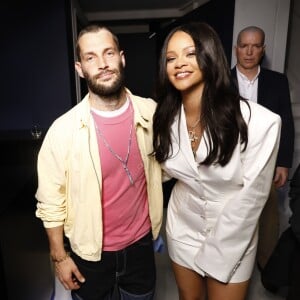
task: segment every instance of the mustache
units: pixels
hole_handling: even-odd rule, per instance
[[[119,74],[119,71],[116,69],[106,69],[108,70],[103,70],[99,72],[95,75],[94,76],[95,80],[96,79],[103,77],[101,76],[114,74]]]

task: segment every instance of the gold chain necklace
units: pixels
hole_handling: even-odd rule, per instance
[[[189,126],[187,123],[188,134],[191,145],[192,151],[195,158],[196,156],[196,144],[199,139],[199,137],[196,133],[195,130],[198,125],[200,121],[200,117],[195,123],[193,126]]]

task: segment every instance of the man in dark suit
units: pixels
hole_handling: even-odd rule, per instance
[[[273,186],[268,200],[260,218],[260,230],[257,257],[257,263],[260,268],[264,267],[274,248],[278,239],[279,233],[279,221],[278,206],[276,194],[276,189],[285,185],[287,181],[289,169],[292,165],[294,146],[294,125],[290,98],[289,87],[287,77],[283,74],[260,67],[260,64],[265,52],[265,34],[262,29],[254,26],[250,26],[245,28],[239,32],[235,49],[237,63],[235,67],[231,70],[233,79],[239,89],[240,95],[249,100],[257,102],[280,116],[282,120],[282,124],[280,145],[274,177]]]

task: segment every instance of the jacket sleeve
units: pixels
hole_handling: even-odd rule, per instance
[[[222,282],[228,282],[239,266],[256,231],[258,220],[268,196],[273,176],[278,149],[280,134],[281,121],[279,116],[270,112],[263,108],[259,109],[255,108],[251,113],[251,117],[248,127],[248,145],[246,150],[242,154],[241,166],[243,174],[243,183],[240,190],[227,202],[214,227],[196,256],[195,263],[206,273],[210,276]]]
[[[59,132],[54,124],[49,129],[44,140],[38,156],[38,188],[36,193],[36,197],[38,201],[37,205],[36,216],[42,220],[46,228],[55,227],[63,225],[66,217],[66,193],[65,195],[66,187],[66,180],[65,165],[63,147],[64,143],[59,138]]]
[[[281,136],[280,143],[276,165],[282,167],[291,168],[292,166],[294,147],[294,124],[291,103],[289,88],[287,77],[282,75],[280,78],[280,81],[278,85],[277,96],[279,100],[279,104],[278,113],[280,116],[282,121]]]

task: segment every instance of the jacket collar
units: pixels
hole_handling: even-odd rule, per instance
[[[151,119],[152,121],[152,111],[150,114],[148,109],[143,105],[141,101],[137,99],[139,97],[134,95],[133,95],[130,90],[126,88],[126,92],[132,103],[134,110],[134,116],[135,126],[139,125],[146,129],[150,126],[152,126]],[[87,94],[78,105],[78,108],[80,108],[80,113],[79,128],[85,127],[89,127],[90,126],[91,118],[90,110],[91,108],[89,100],[89,94]]]

